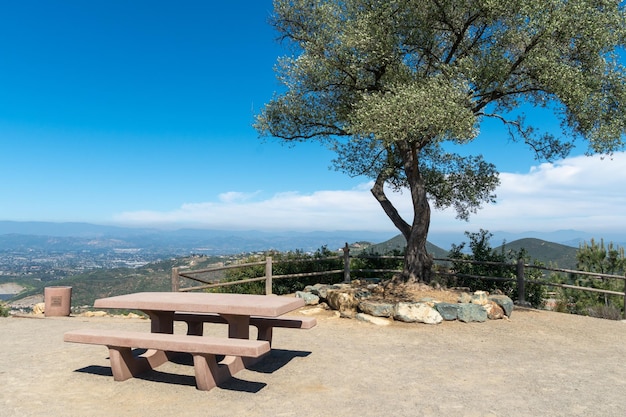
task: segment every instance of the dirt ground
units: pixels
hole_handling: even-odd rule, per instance
[[[148,320],[113,317],[0,318],[0,416],[161,416],[433,416],[623,416],[626,409],[626,342],[626,323],[536,310],[515,310],[510,320],[497,320],[484,323],[445,322],[439,325],[396,323],[384,327],[336,317],[332,312],[317,312],[318,326],[310,330],[275,329],[273,353],[253,369],[241,371],[231,382],[207,392],[195,390],[191,362],[169,363],[140,377],[122,382],[112,381],[106,347],[64,343],[61,338],[65,331],[80,328],[114,328],[149,331]],[[206,334],[225,335],[225,326],[206,324]],[[177,323],[175,332],[185,332],[184,325]]]

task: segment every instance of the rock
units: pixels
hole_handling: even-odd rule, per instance
[[[444,320],[449,321],[458,320],[458,314],[459,304],[445,303],[436,303],[435,308],[441,315]]]
[[[381,326],[386,326],[391,324],[390,320],[379,317],[376,317],[368,314],[362,313],[357,313],[355,318],[360,321],[361,321]]]
[[[483,306],[477,304],[469,303],[462,303],[458,305],[458,319],[463,322],[485,322],[487,319],[487,312]]]
[[[442,317],[435,309],[424,303],[411,303],[401,302],[396,304],[394,311],[394,319],[406,322],[419,322],[429,324],[438,324],[444,321]]]
[[[366,300],[364,300],[359,303],[358,308],[360,311],[369,315],[377,317],[389,317],[393,316],[394,312],[394,304],[385,302],[381,302]]]
[[[505,317],[504,311],[496,302],[492,301],[488,301],[484,306],[484,307],[487,312],[488,319],[494,320],[495,319],[501,319]]]
[[[45,310],[45,303],[36,303],[32,308],[32,313],[35,314],[44,314]]]
[[[326,294],[328,290],[329,286],[330,285],[322,284],[316,284],[314,285],[305,287],[304,291],[309,292],[321,298],[326,298]]]
[[[475,291],[471,298],[471,303],[481,305],[483,306],[487,304],[489,300],[488,299],[488,293],[484,291]]]
[[[315,305],[319,304],[320,298],[319,296],[312,293],[310,292],[298,291],[294,294],[297,298],[301,298],[305,301],[305,305]]]
[[[337,310],[343,313],[347,311],[352,311],[356,309],[360,301],[357,300],[353,291],[349,291],[338,289],[333,290],[328,290],[326,299],[328,304],[332,309]]]
[[[489,295],[489,300],[494,302],[498,304],[504,311],[505,315],[510,318],[514,307],[514,303],[513,302],[508,296],[504,295],[491,295],[490,297]]]

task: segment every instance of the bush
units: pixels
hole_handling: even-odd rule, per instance
[[[312,285],[317,283],[332,284],[343,281],[343,260],[324,246],[312,254],[307,254],[301,251],[277,252],[267,252],[262,255],[252,256],[242,261],[242,263],[253,263],[265,260],[267,256],[272,256],[272,275],[276,276],[336,270],[341,270],[342,272],[316,275],[308,277],[276,278],[272,280],[272,293],[277,295],[288,294],[301,290],[308,285]],[[265,276],[265,265],[253,265],[227,270],[223,282],[236,281],[253,278],[261,278]],[[214,292],[234,293],[265,294],[265,280],[214,288]]]
[[[482,263],[458,262],[452,262],[452,269],[456,274],[445,278],[440,283],[446,286],[464,287],[474,291],[483,290],[491,293],[500,292],[514,300],[518,299],[516,267],[518,258],[528,262],[529,258],[527,253],[523,248],[518,252],[513,251],[505,252],[503,244],[501,251],[492,249],[489,242],[492,234],[482,229],[476,233],[465,232],[465,235],[470,239],[469,246],[472,254],[464,253],[466,243],[464,242],[459,245],[453,245],[449,253],[449,258],[465,261],[474,261]],[[525,283],[525,300],[535,307],[543,306],[545,295],[545,287],[539,284]],[[526,271],[525,280],[534,280],[541,278],[541,272],[535,268]],[[500,280],[488,279],[490,278],[500,278]]]
[[[566,288],[560,288],[559,297],[562,303],[567,306],[566,310],[571,313],[609,319],[620,319],[624,309],[624,301],[623,296],[613,295]],[[598,243],[592,239],[590,243],[581,244],[577,253],[577,269],[581,271],[601,274],[618,275],[623,275],[626,269],[626,259],[624,255],[624,249],[610,243],[607,247],[602,240]],[[571,285],[620,292],[624,292],[624,282],[620,279],[602,279],[596,276],[573,274],[555,276],[555,282]]]
[[[2,302],[0,302],[0,317],[7,317],[9,316],[10,308],[6,303]]]

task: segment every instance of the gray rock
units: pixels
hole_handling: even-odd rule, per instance
[[[459,304],[445,303],[436,303],[435,308],[441,315],[444,320],[449,321],[458,320],[458,314]]]
[[[394,304],[390,303],[364,300],[359,303],[358,307],[360,311],[369,315],[377,317],[392,317],[394,312]]]
[[[504,311],[505,315],[510,318],[514,307],[514,303],[513,302],[508,296],[504,295],[491,295],[490,297],[489,295],[489,300],[494,302],[498,304]]]
[[[305,301],[305,305],[315,305],[319,304],[320,300],[320,297],[310,292],[298,291],[294,294],[297,298],[301,298]]]
[[[458,319],[463,322],[485,322],[487,319],[487,312],[481,305],[469,303],[462,303],[458,305]]]

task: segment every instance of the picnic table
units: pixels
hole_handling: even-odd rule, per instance
[[[208,390],[256,361],[270,351],[273,327],[310,328],[316,325],[315,319],[308,317],[287,317],[283,315],[305,305],[301,298],[290,297],[237,294],[176,292],[142,292],[99,299],[94,302],[94,308],[139,310],[149,315],[151,322],[151,333],[93,330],[78,330],[65,333],[64,340],[70,342],[106,345],[109,349],[112,370],[115,380],[124,380],[159,366],[168,361],[179,351],[193,354],[197,388]],[[228,338],[202,336],[204,322],[215,323],[226,323],[228,327]],[[174,321],[185,321],[188,325],[187,335],[174,335]],[[132,353],[132,348],[150,349],[143,355],[135,358]],[[257,340],[250,340],[250,325],[258,327]],[[216,358],[223,355],[224,359],[218,363]]]

